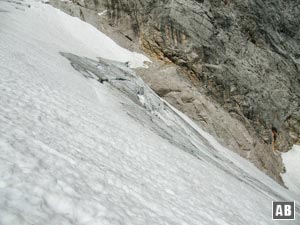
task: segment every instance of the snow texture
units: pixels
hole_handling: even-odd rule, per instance
[[[192,225],[207,224],[223,225],[266,224],[282,224],[271,220],[271,201],[293,200],[299,203],[299,195],[280,186],[248,162],[222,146],[212,137],[194,124],[191,120],[162,100],[126,65],[141,66],[147,58],[136,53],[132,53],[118,46],[107,37],[90,26],[53,8],[47,4],[35,1],[1,1],[0,2],[0,152],[0,225],[81,224],[131,224],[188,224]],[[297,204],[296,220],[284,224],[299,224],[299,208]]]
[[[295,144],[291,150],[283,154],[282,155],[284,166],[285,164],[286,171],[282,176],[286,186],[291,190],[299,194],[300,192],[300,146]]]

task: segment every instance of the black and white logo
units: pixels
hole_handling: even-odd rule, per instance
[[[273,200],[272,205],[272,219],[275,220],[295,220],[295,202],[274,202]]]

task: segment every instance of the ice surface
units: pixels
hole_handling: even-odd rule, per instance
[[[300,195],[300,146],[298,145],[294,145],[292,150],[289,151],[283,154],[282,153],[283,162],[285,166],[286,169],[286,173],[282,174],[283,179],[287,187],[291,190]]]
[[[299,203],[299,195],[283,188],[246,161],[223,147],[188,118],[163,101],[128,68],[123,64],[102,60],[94,61],[99,57],[140,66],[147,58],[123,49],[92,27],[53,8],[47,4],[34,1],[0,1],[0,76],[0,225],[59,224],[131,224],[196,224],[234,225],[255,224],[282,224],[271,220],[271,202],[278,200],[294,200]],[[96,78],[104,75],[108,82],[99,83]],[[284,224],[299,224],[299,208],[296,220]],[[61,54],[65,52],[73,54]]]

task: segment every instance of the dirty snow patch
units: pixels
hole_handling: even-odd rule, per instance
[[[286,172],[282,175],[284,182],[288,188],[296,193],[300,193],[300,145],[294,145],[292,149],[292,150],[289,151],[283,154],[282,155],[283,161],[286,168]]]

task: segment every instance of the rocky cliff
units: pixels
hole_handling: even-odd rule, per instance
[[[134,49],[141,49],[151,56],[154,62],[148,70],[142,70],[137,71],[151,86],[159,95],[163,97],[176,107],[184,112],[221,140],[226,145],[254,163],[258,167],[281,184],[282,182],[280,175],[283,169],[280,154],[274,154],[271,147],[272,137],[271,128],[275,127],[279,133],[275,146],[278,151],[287,151],[293,143],[299,142],[300,133],[300,1],[290,0],[285,1],[275,0],[147,0],[74,0],[70,2],[64,2],[52,0],[52,4],[92,24],[112,37],[124,46]]]

